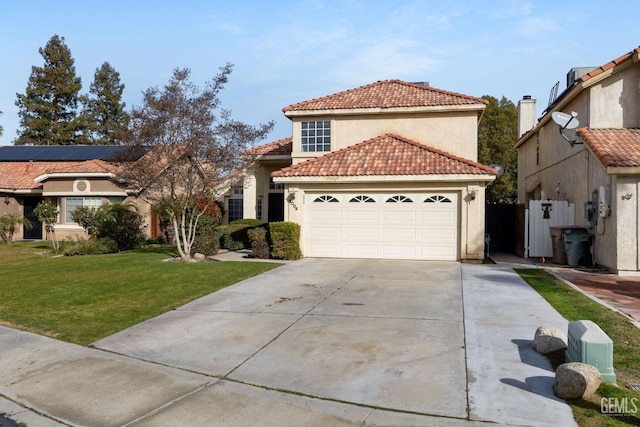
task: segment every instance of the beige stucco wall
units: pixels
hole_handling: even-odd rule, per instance
[[[594,128],[629,128],[640,127],[640,104],[639,100],[640,80],[640,62],[615,74],[590,88],[590,126]]]
[[[295,191],[295,200],[291,203],[286,203],[285,210],[285,221],[292,221],[301,225],[301,238],[300,245],[301,249],[305,247],[306,241],[304,221],[305,217],[305,205],[303,201],[306,192],[354,192],[401,191],[456,191],[459,195],[460,204],[458,229],[459,245],[459,259],[480,260],[484,258],[484,224],[485,182],[477,181],[458,183],[442,181],[443,182],[423,183],[418,182],[386,183],[382,182],[374,183],[369,182],[341,184],[337,183],[306,183],[286,184],[285,189],[285,194]],[[473,201],[468,195],[472,189],[476,189],[476,197]]]
[[[331,147],[333,151],[388,133],[392,133],[407,138],[470,160],[477,161],[477,143],[478,111],[460,111],[458,112],[444,112],[365,115],[348,115],[293,117],[293,147],[292,156],[294,164],[304,160],[326,154],[326,152],[310,153],[301,151],[301,125],[302,121],[325,120],[331,120]]]
[[[566,199],[575,204],[575,216],[573,225],[585,226],[584,202],[596,200],[596,225],[589,230],[595,235],[594,254],[596,262],[622,274],[631,274],[640,270],[639,249],[640,232],[638,224],[638,176],[610,176],[592,152],[584,145],[572,146],[560,136],[558,126],[551,120],[547,120],[537,131],[525,136],[525,141],[518,149],[518,201],[525,204],[530,198]],[[578,112],[579,127],[604,128],[627,128],[640,126],[640,63],[635,64],[584,90],[560,108],[564,113]],[[604,218],[597,216],[597,197],[600,186],[609,187],[611,196],[611,215]],[[536,164],[536,138],[540,138],[539,164]],[[565,131],[568,136],[572,136],[570,131]],[[630,195],[629,199],[621,197]]]

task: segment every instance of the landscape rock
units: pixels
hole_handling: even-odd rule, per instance
[[[206,256],[204,254],[200,253],[196,253],[193,255],[193,259],[197,261],[197,262],[201,262],[205,260],[206,258]]]
[[[546,326],[541,326],[536,330],[532,348],[539,353],[544,354],[549,354],[561,350],[565,350],[567,347],[567,336],[565,332],[558,328]]]
[[[554,393],[559,397],[563,399],[568,399],[587,398],[591,396],[595,393],[601,382],[601,375],[598,369],[592,365],[576,362],[562,364],[557,368],[554,383]]]

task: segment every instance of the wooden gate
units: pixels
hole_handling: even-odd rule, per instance
[[[553,254],[551,237],[549,228],[553,226],[569,226],[574,225],[575,213],[575,205],[565,200],[530,200],[529,207],[525,212],[525,257],[547,257],[551,258]]]

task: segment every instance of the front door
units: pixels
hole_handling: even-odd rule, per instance
[[[280,221],[284,221],[284,193],[268,193],[268,222]]]
[[[32,226],[30,229],[26,227],[23,228],[23,238],[31,240],[41,240],[43,237],[42,228],[43,230],[42,223],[38,219],[37,215],[35,215],[34,210],[44,199],[41,197],[24,197],[24,217],[30,221]]]

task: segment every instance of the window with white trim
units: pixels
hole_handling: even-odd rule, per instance
[[[354,196],[354,197],[348,201],[351,203],[358,203],[360,202],[371,203],[376,201],[372,198],[368,196],[364,195],[363,195]]]
[[[332,196],[328,195],[324,195],[316,198],[313,202],[316,203],[321,203],[326,202],[335,203],[339,202],[338,199]]]
[[[243,218],[243,199],[239,198],[230,198],[228,201],[228,221],[229,223],[236,220]]]
[[[74,223],[74,222],[71,216],[72,212],[77,208],[81,206],[88,207],[94,209],[99,208],[102,204],[102,197],[65,197],[65,222],[68,223]]]
[[[330,121],[309,121],[301,123],[301,148],[303,152],[327,152],[331,151],[330,136]]]
[[[401,195],[397,195],[391,197],[386,200],[387,203],[398,203],[396,202],[403,203],[412,203],[413,201],[409,198],[405,196]]]
[[[424,200],[425,203],[451,203],[452,201],[448,197],[440,195],[433,195],[435,196],[431,196]]]

